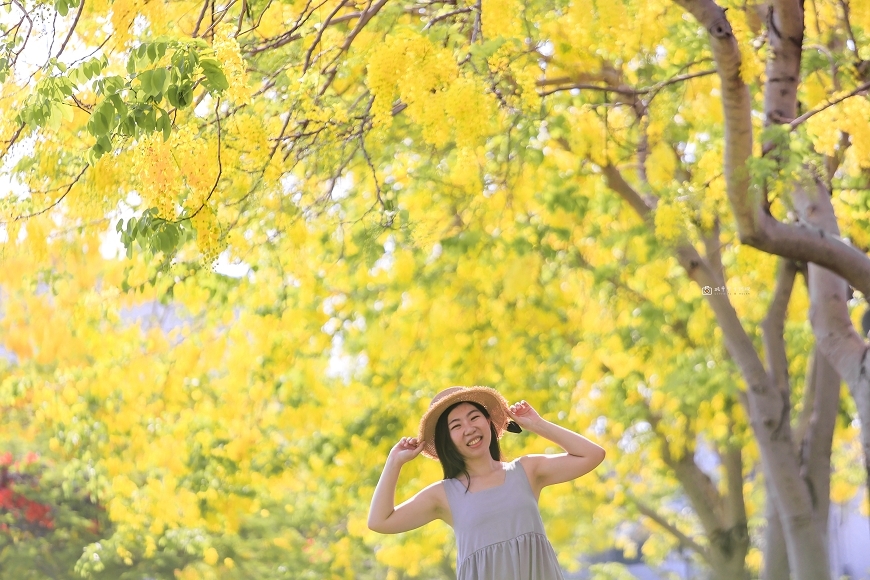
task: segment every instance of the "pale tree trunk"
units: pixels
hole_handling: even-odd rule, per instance
[[[831,451],[837,415],[839,410],[841,377],[819,347],[814,352],[813,377],[811,381],[814,385],[809,427],[802,441],[802,474],[810,487],[814,502],[817,526],[827,545],[828,537],[828,524],[830,504]]]
[[[848,286],[842,278],[826,269],[813,263],[809,264],[810,316],[812,327],[820,348],[832,365],[845,381],[856,405],[861,425],[861,440],[865,458],[870,457],[870,358],[868,345],[852,324],[847,307],[847,296]],[[799,185],[795,191],[796,206],[803,219],[815,226],[823,229],[830,235],[839,237],[839,230],[828,190],[821,182],[817,181],[811,189],[814,195]],[[867,476],[870,481],[870,464],[864,466],[868,471]]]
[[[692,453],[684,453],[680,458],[672,457],[667,442],[661,444],[662,458],[678,479],[703,527],[709,546],[701,546],[681,532],[639,498],[630,498],[642,513],[676,537],[683,546],[699,554],[709,567],[716,580],[748,580],[750,576],[744,559],[750,546],[743,488],[743,462],[740,448],[729,448],[719,453],[726,477],[726,490],[724,495],[695,462]],[[754,346],[742,326],[727,296],[714,296],[710,300],[725,317],[718,321],[725,331],[726,342],[731,339],[733,343],[729,349],[733,358],[739,357],[744,366],[756,372],[763,384],[768,379]],[[692,245],[686,244],[676,248],[676,256],[687,273],[699,286],[724,285],[718,239],[707,239],[708,260],[703,258]],[[651,206],[655,204],[656,199],[645,200],[637,193],[614,166],[609,165],[602,168],[607,185],[627,202],[646,223],[650,229],[654,229]],[[773,404],[781,403],[781,397],[774,396]],[[657,419],[650,418],[655,430]],[[795,464],[794,476],[799,478]]]
[[[771,382],[782,399],[783,408],[778,431],[772,434],[779,439],[788,441],[788,446],[772,445],[770,450],[783,455],[770,458],[762,445],[762,462],[770,493],[768,513],[775,512],[774,524],[781,530],[789,563],[789,568],[797,579],[826,578],[829,572],[826,541],[816,526],[815,499],[811,487],[803,476],[804,468],[796,450],[790,420],[790,392],[785,344],[783,338],[785,316],[797,269],[791,261],[780,260],[774,294],[768,314],[762,324],[763,336]],[[771,541],[777,541],[778,530],[773,529]],[[772,545],[774,557],[780,557],[776,552],[781,546]],[[808,381],[814,384],[816,377],[810,376]]]
[[[765,322],[765,344],[770,372],[766,369],[727,295],[712,295],[707,298],[723,333],[726,349],[740,370],[748,386],[744,402],[761,453],[763,468],[770,486],[777,491],[774,495],[787,541],[787,551],[798,580],[825,580],[829,579],[826,547],[814,524],[813,501],[803,478],[789,419],[790,409],[786,357],[782,332],[784,319],[792,289],[796,269],[788,262],[783,262],[769,314]],[[705,558],[713,570],[726,570],[731,578],[745,578],[745,557],[748,546],[742,491],[729,496],[741,503],[724,510],[721,497],[689,456],[674,461],[663,448],[663,458],[674,471],[686,492],[711,544]],[[675,249],[677,259],[688,275],[699,286],[724,286],[725,278],[719,251],[718,231],[714,231],[709,239],[705,239],[707,257],[702,257],[692,244],[682,244]],[[601,168],[607,185],[629,203],[651,227],[651,208],[612,165]]]
[[[713,0],[677,0],[709,31],[710,43],[721,81],[726,136],[724,168],[728,195],[736,220],[741,241],[767,252],[809,263],[809,282],[811,298],[811,320],[818,345],[831,364],[847,383],[854,398],[862,424],[862,442],[866,456],[870,456],[870,361],[867,356],[867,346],[852,328],[845,305],[846,286],[836,275],[842,276],[866,296],[870,296],[870,258],[840,239],[828,196],[820,196],[810,202],[821,206],[831,222],[818,219],[819,208],[804,212],[807,217],[793,224],[782,223],[771,215],[765,193],[750,187],[747,168],[752,142],[751,109],[748,88],[740,77],[740,52],[724,12]],[[769,121],[786,122],[794,118],[796,87],[798,83],[803,22],[803,6],[801,0],[772,0],[768,26],[772,57],[768,64],[768,78],[776,81],[768,84],[764,100]],[[827,578],[828,574],[819,570],[819,559],[808,563],[805,554],[826,554],[822,533],[814,532],[813,516],[804,500],[798,506],[791,501],[800,495],[787,481],[783,487],[773,480],[772,485],[778,495],[776,502],[783,528],[793,573],[799,578]],[[762,451],[766,472],[775,479],[775,464],[768,464]]]
[[[800,458],[802,475],[809,489],[813,503],[816,526],[828,546],[827,529],[829,513],[830,476],[831,472],[830,459],[834,428],[839,407],[841,378],[816,346],[810,361],[804,395],[804,407],[795,430],[796,441],[800,441],[800,447],[796,452]],[[768,488],[767,523],[764,552],[765,556],[764,580],[789,580],[790,572],[785,541],[776,505],[773,499],[773,491]],[[836,577],[835,570],[831,570],[831,576]]]
[[[829,334],[819,330],[830,322],[830,316],[838,317],[840,308],[846,313],[845,290],[842,281],[838,284],[833,279],[819,280],[815,272],[817,266],[811,263],[808,268],[808,284],[811,298],[810,319],[816,335],[817,343],[807,383],[804,419],[799,425],[801,446],[801,471],[813,500],[815,525],[826,546],[830,488],[830,455],[837,410],[839,405],[840,375],[827,356],[833,352]],[[800,69],[804,28],[803,3],[798,0],[772,0],[768,14],[768,38],[771,56],[767,64],[767,83],[765,89],[765,124],[793,122],[797,115],[797,89],[800,82]],[[797,183],[797,211],[802,218],[801,223],[814,227],[821,235],[832,234],[834,242],[841,242],[832,209],[827,220],[807,220],[807,213],[813,207]],[[825,287],[834,291],[830,299],[833,310],[826,308],[819,313],[820,292]],[[762,206],[765,214],[770,215],[769,202],[765,196]]]
[[[763,580],[790,580],[790,569],[783,530],[774,498],[775,492],[767,485],[767,501],[766,512],[767,526],[765,530],[764,569]]]
[[[820,266],[846,279],[866,296],[870,296],[870,258],[841,239],[828,194],[814,195],[803,212],[805,217],[794,224],[779,223],[767,210],[769,201],[751,192],[746,164],[751,154],[752,137],[751,112],[748,88],[740,76],[740,53],[724,11],[712,0],[677,0],[709,31],[711,46],[721,81],[726,140],[724,169],[728,195],[742,241],[764,251],[810,264],[811,321],[819,346],[831,364],[846,382],[855,401],[862,426],[870,426],[870,359],[866,343],[853,329],[845,304],[846,284],[830,273],[820,273]],[[765,95],[768,118],[786,120],[794,115],[796,108],[795,93],[788,83],[799,84],[800,44],[803,27],[803,10],[801,0],[775,0],[771,5],[773,11],[769,20],[777,31],[769,37],[774,54],[768,66],[768,78],[777,80],[775,90],[769,87]],[[865,457],[870,457],[870,427],[861,430]],[[802,187],[796,186],[796,197],[806,196]]]

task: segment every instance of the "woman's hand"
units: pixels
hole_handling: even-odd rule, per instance
[[[412,460],[420,454],[423,448],[423,442],[414,437],[403,437],[391,450],[387,459],[397,462],[400,466]]]
[[[530,431],[534,431],[535,427],[539,425],[543,420],[542,418],[532,406],[524,400],[510,405],[509,410],[512,419],[522,428]]]

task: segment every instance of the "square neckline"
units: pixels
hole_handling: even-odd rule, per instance
[[[475,491],[468,490],[467,493],[472,494],[482,493],[493,489],[497,489],[505,486],[507,482],[507,478],[509,470],[507,467],[516,461],[516,460],[509,462],[500,461],[503,468],[504,474],[504,478],[503,482],[495,486]],[[453,478],[461,485],[465,487],[462,483],[458,478]]]

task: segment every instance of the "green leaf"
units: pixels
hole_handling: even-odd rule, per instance
[[[149,110],[143,111],[143,115],[136,117],[137,124],[146,134],[154,131],[156,126],[156,117],[154,109],[150,108]]]
[[[158,122],[158,129],[162,130],[164,142],[168,140],[171,134],[172,123],[170,118],[166,111],[160,109],[161,116]]]
[[[152,96],[159,97],[165,90],[168,77],[166,69],[159,68],[154,70],[151,78],[152,86]]]
[[[179,108],[185,108],[192,104],[193,100],[193,86],[189,83],[179,86],[177,99]]]
[[[51,107],[51,112],[48,119],[48,127],[52,130],[57,130],[60,126],[61,122],[63,118],[63,113],[61,110],[61,106],[54,102]]]
[[[222,70],[221,70],[218,62],[212,59],[203,59],[200,64],[207,79],[207,86],[210,86],[213,90],[220,91],[226,90],[229,86],[228,82]]]
[[[99,145],[104,152],[108,152],[112,149],[112,145],[110,139],[106,135],[102,135],[97,141],[98,146]]]
[[[173,84],[168,87],[166,94],[166,98],[173,107],[181,108],[179,104],[178,95],[178,87]]]
[[[138,79],[140,84],[141,90],[147,95],[151,95],[153,89],[152,80],[153,70],[149,70],[143,72],[139,74]]]
[[[88,130],[93,136],[98,137],[104,135],[108,130],[108,123],[104,116],[97,110],[92,113],[88,125]]]
[[[112,103],[114,108],[117,112],[119,116],[124,117],[126,116],[128,110],[126,105],[123,101],[118,93],[113,93],[106,98]]]
[[[124,78],[120,76],[115,75],[111,75],[104,78],[103,83],[105,93],[115,93],[120,91],[125,88],[126,83]],[[128,84],[126,88],[130,88]]]
[[[68,13],[69,7],[67,4],[66,0],[55,0],[55,8],[60,15],[64,18]]]

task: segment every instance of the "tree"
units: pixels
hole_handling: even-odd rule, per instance
[[[752,462],[740,433],[745,420],[751,425],[769,492],[767,575],[791,568],[797,578],[827,578],[824,543],[830,454],[843,376],[865,426],[870,420],[863,341],[852,328],[842,276],[863,295],[867,294],[865,146],[867,31],[870,14],[855,2],[816,1],[806,19],[798,2],[718,6],[713,1],[521,4],[507,0],[394,4],[368,3],[157,4],[114,3],[110,31],[100,22],[108,7],[81,2],[45,65],[30,72],[21,58],[39,16],[15,2],[5,29],[4,154],[27,193],[4,198],[10,245],[29,249],[39,264],[73,232],[91,232],[117,220],[119,204],[139,208],[136,217],[116,224],[129,253],[153,254],[152,263],[132,261],[121,287],[146,289],[169,301],[207,279],[197,260],[209,265],[221,250],[255,268],[257,294],[244,300],[258,324],[276,325],[277,310],[294,308],[311,337],[319,334],[308,310],[323,306],[347,350],[368,357],[372,385],[387,393],[421,384],[406,380],[415,358],[384,354],[384,346],[422,340],[419,369],[430,380],[481,367],[481,380],[531,380],[507,361],[552,353],[540,397],[567,403],[572,372],[588,373],[586,382],[571,392],[605,392],[611,404],[624,394],[624,420],[613,423],[631,436],[624,442],[662,441],[657,458],[690,498],[703,543],[635,497],[626,500],[728,578],[745,576],[751,540],[742,481]],[[796,273],[806,270],[816,353],[806,361],[810,347],[788,310]],[[718,486],[693,458],[698,435],[716,447],[726,474]],[[386,333],[372,322],[408,308],[440,322]],[[494,320],[514,321],[530,332],[490,357],[477,343],[512,335]],[[697,365],[720,368],[705,375],[696,394],[672,388]],[[604,308],[583,316],[574,288],[603,293]],[[587,350],[599,334],[578,334],[578,320],[598,328],[604,348]],[[78,63],[61,59],[74,48],[101,48]],[[403,406],[422,406],[427,396],[399,391]],[[783,256],[774,278],[771,258],[748,247]],[[730,368],[738,369],[746,390],[729,383]],[[299,350],[318,357],[326,347],[317,342]],[[397,277],[395,286],[378,287],[377,277]],[[793,399],[803,397],[791,428]],[[304,363],[307,384],[318,366]],[[346,440],[347,417],[334,436]],[[639,308],[642,322],[624,320]],[[837,238],[847,230],[854,247]],[[738,299],[745,289],[759,301]]]

